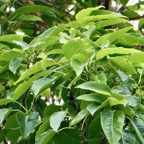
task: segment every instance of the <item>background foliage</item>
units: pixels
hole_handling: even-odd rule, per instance
[[[112,7],[112,1],[84,1],[80,0],[74,1],[8,1],[1,1],[0,14],[1,33],[0,38],[0,142],[5,144],[9,142],[13,144],[19,143],[20,144],[61,144],[108,144],[139,144],[144,143],[144,85],[144,81],[143,77],[144,73],[144,58],[143,47],[144,43],[143,32],[143,16],[138,12],[143,10],[143,1],[140,1],[134,5],[130,6],[126,5],[128,0],[116,0],[117,7]],[[130,20],[138,20],[138,25],[137,30],[134,30]]]

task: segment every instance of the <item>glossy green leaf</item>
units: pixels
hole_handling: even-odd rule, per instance
[[[36,140],[35,144],[45,144],[49,142],[55,134],[55,133],[56,132],[51,129],[48,130],[40,135],[38,139]]]
[[[77,86],[77,88],[84,89],[84,90],[88,90],[104,95],[111,96],[111,92],[110,88],[106,85],[102,83],[94,81],[91,81],[87,82]]]
[[[16,58],[12,59],[9,65],[9,68],[12,73],[16,74],[17,70],[20,65],[22,61],[22,58]]]
[[[58,132],[59,126],[60,128],[61,123],[64,119],[68,111],[66,110],[67,111],[62,111],[53,113],[50,118],[50,125],[55,132]]]
[[[38,123],[39,115],[37,112],[32,112],[28,114],[30,115],[27,115],[21,112],[20,112],[18,113],[17,114],[17,121],[19,125],[22,136],[23,137],[28,137],[29,135],[34,129]]]
[[[89,112],[85,109],[81,111],[72,119],[71,123],[70,121],[70,126],[76,125],[78,123],[83,119],[86,117],[87,117],[88,113]]]
[[[116,111],[109,110],[105,110],[101,112],[101,122],[102,128],[105,134],[107,139],[110,144],[114,144],[118,143],[118,142],[122,136],[122,131],[124,123],[125,117],[123,112],[122,111],[114,110]]]

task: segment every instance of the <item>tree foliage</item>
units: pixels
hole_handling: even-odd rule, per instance
[[[139,25],[139,30],[135,31],[132,26],[127,15],[105,9],[101,6],[85,8],[75,14],[75,19],[59,22],[58,13],[49,6],[40,5],[34,4],[16,8],[15,12],[5,12],[6,3],[3,3],[0,10],[1,14],[0,21],[1,25],[0,48],[0,141],[2,143],[6,143],[9,141],[13,144],[17,143],[22,144],[58,144],[62,143],[79,144],[128,144],[132,143],[139,144],[144,143],[144,86],[144,56],[143,49],[144,41],[142,33],[142,27],[140,27],[141,19]],[[42,16],[50,17],[49,26]],[[122,8],[128,1],[120,0],[116,3],[122,3]],[[43,24],[49,27],[47,30],[40,29]],[[17,35],[22,31],[24,35]],[[129,7],[125,7],[127,11]]]

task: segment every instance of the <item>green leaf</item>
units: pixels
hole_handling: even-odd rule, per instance
[[[10,14],[10,18],[14,18],[16,16],[20,16],[20,15],[34,12],[51,12],[55,11],[47,6],[37,5],[31,5],[29,6],[25,6],[21,7],[15,12]]]
[[[51,129],[48,130],[40,135],[38,139],[36,140],[35,144],[47,144],[52,138],[55,134],[55,133],[56,132]]]
[[[127,32],[133,28],[131,27],[127,27],[116,31],[115,32],[106,34],[100,37],[96,42],[97,45],[99,46],[103,44],[104,42],[109,41],[111,43],[115,41],[117,39],[121,37]]]
[[[49,85],[50,87],[50,83],[51,84],[55,81],[57,77],[50,75],[39,79],[35,81],[34,82],[31,88],[31,89],[34,93],[35,97],[36,96],[41,92],[47,88]]]
[[[12,99],[8,99],[4,98],[5,99],[0,99],[0,106],[6,105],[11,102],[13,102],[13,100]]]
[[[55,113],[51,115],[50,120],[50,125],[55,132],[58,132],[58,130],[62,121],[63,121],[68,111],[68,110],[64,111],[56,112]]]
[[[2,55],[1,53],[0,58],[1,62],[3,60],[4,61],[8,61],[9,62],[13,59],[17,57],[22,58],[25,60],[26,59],[25,56],[22,51],[11,50],[7,50],[9,51],[5,51]]]
[[[30,81],[27,81],[23,82],[23,83],[18,85],[14,92],[13,97],[14,100],[16,100],[20,98],[30,87],[31,86],[31,82]]]
[[[18,21],[35,21],[33,22],[38,21],[43,21],[40,17],[33,15],[23,15],[25,14],[21,15],[18,19]]]
[[[15,83],[16,84],[25,79],[25,78],[29,78],[29,76],[36,73],[46,69],[46,68],[55,64],[56,64],[54,60],[48,59],[44,59],[38,62],[29,69],[26,71],[25,70],[25,74],[24,72],[21,76]]]
[[[117,43],[118,43],[123,46],[130,47],[138,45],[144,45],[144,41],[143,37],[139,35],[135,35],[128,33],[124,35],[122,36],[124,37],[119,37],[121,38],[117,39]]]
[[[70,63],[72,67],[75,71],[77,76],[79,76],[82,72],[84,68],[84,64],[79,61],[80,60],[74,59],[70,62]]]
[[[133,65],[128,59],[121,57],[112,57],[114,58],[109,58],[109,61],[115,66],[121,70],[125,73],[129,75],[130,74],[137,74],[137,73]]]
[[[125,6],[128,2],[130,0],[120,0],[120,3]]]
[[[68,41],[64,46],[63,44],[62,50],[63,48],[63,52],[65,56],[69,61],[73,55],[74,56],[76,54],[80,53],[80,51],[82,51],[85,47],[86,44],[84,43],[85,42],[79,39],[76,40],[72,40]]]
[[[16,34],[10,34],[6,35],[0,36],[0,42],[7,42],[11,43],[14,41],[12,40],[21,41],[23,40],[23,37]],[[4,44],[0,44],[0,48],[4,47],[6,45]]]
[[[138,120],[137,118],[136,120],[135,123],[131,119],[129,119],[130,120],[130,122],[131,123],[138,137],[142,143],[144,143],[144,139],[141,133],[141,129],[143,133],[143,124],[144,122],[140,120],[140,119]],[[135,124],[135,123],[137,123]],[[137,124],[137,125],[136,124]],[[138,127],[137,127],[138,126]],[[139,129],[140,129],[140,130]]]
[[[95,102],[100,103],[104,101],[108,98],[108,96],[99,94],[100,93],[93,93],[89,94],[86,94],[78,96],[76,99],[81,100]]]
[[[83,90],[88,90],[104,95],[111,96],[111,92],[110,88],[106,85],[102,83],[94,81],[89,81],[91,82],[87,82],[77,86],[76,88],[85,89]]]
[[[90,115],[94,115],[94,114],[98,109],[100,105],[100,104],[93,103],[87,106],[87,110],[92,114]]]
[[[90,8],[84,9],[77,13],[76,15],[76,19],[79,23],[80,22],[82,21],[84,17],[89,16],[92,12],[97,10],[101,8],[103,8],[103,6],[98,6],[100,7]]]
[[[55,144],[61,144],[59,143],[66,144],[81,144],[81,139],[79,135],[78,131],[77,131],[73,129],[66,129],[62,131],[61,131],[53,137],[53,140]]]
[[[0,125],[3,121],[11,111],[11,108],[8,109],[4,108],[5,109],[0,109]]]
[[[88,133],[88,144],[100,144],[102,139],[102,135],[103,137],[102,133],[102,129],[100,121],[100,113],[98,113],[91,122],[89,126]]]
[[[44,71],[40,73],[39,73],[32,77],[27,81],[22,82],[24,83],[19,84],[15,90],[13,95],[13,99],[16,100],[20,98],[26,91],[27,93],[27,91],[31,86],[33,81],[34,81],[40,77],[47,75],[48,75],[53,71],[49,70],[46,70],[48,71]]]
[[[37,140],[40,136],[40,135],[46,131],[47,131],[50,126],[50,119],[48,117],[47,119],[43,121],[36,133],[35,140]]]
[[[85,109],[81,111],[73,118],[74,119],[70,122],[70,126],[76,125],[78,123],[83,119],[86,117],[87,117],[88,113],[89,112]]]
[[[14,40],[13,43],[17,45],[22,46],[20,47],[24,50],[28,50],[29,49],[29,45],[27,43]]]
[[[98,29],[109,26],[122,23],[128,23],[128,20],[120,18],[114,17],[116,18],[113,18],[109,19],[96,22],[95,27],[96,25],[96,29]]]
[[[14,60],[13,58],[9,64],[9,68],[12,73],[16,74],[17,70],[20,65],[22,61],[22,58],[14,58]]]
[[[140,54],[144,56],[143,52],[142,52],[138,50],[129,48],[130,49],[119,47],[117,48],[110,48],[102,49],[99,51],[98,52],[96,56],[96,60],[99,60],[107,56],[111,56],[114,57],[114,54],[128,55],[133,54]]]
[[[136,135],[130,131],[126,130],[124,131],[123,131],[122,136],[122,140],[120,141],[123,141],[119,144],[136,144],[138,142],[136,138]]]
[[[21,112],[17,113],[17,121],[20,127],[21,133],[23,138],[24,137],[28,137],[29,135],[34,129],[38,123],[39,116],[38,112],[32,112],[28,114],[30,115],[27,115]]]
[[[120,139],[122,135],[122,131],[124,123],[125,117],[122,111],[114,110],[116,111],[109,110],[105,110],[101,112],[101,122],[102,128],[105,134],[107,139],[110,144],[114,144],[118,143],[118,142]]]

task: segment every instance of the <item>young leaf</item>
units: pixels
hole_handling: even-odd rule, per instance
[[[50,125],[55,132],[58,132],[58,130],[62,121],[63,121],[68,111],[67,110],[65,111],[55,112],[55,113],[51,115],[50,120]]]
[[[101,122],[102,128],[105,134],[107,139],[110,144],[114,144],[118,143],[118,142],[120,139],[122,135],[122,131],[124,123],[125,117],[122,111],[114,110],[116,111],[109,110],[105,110],[101,112]]]

